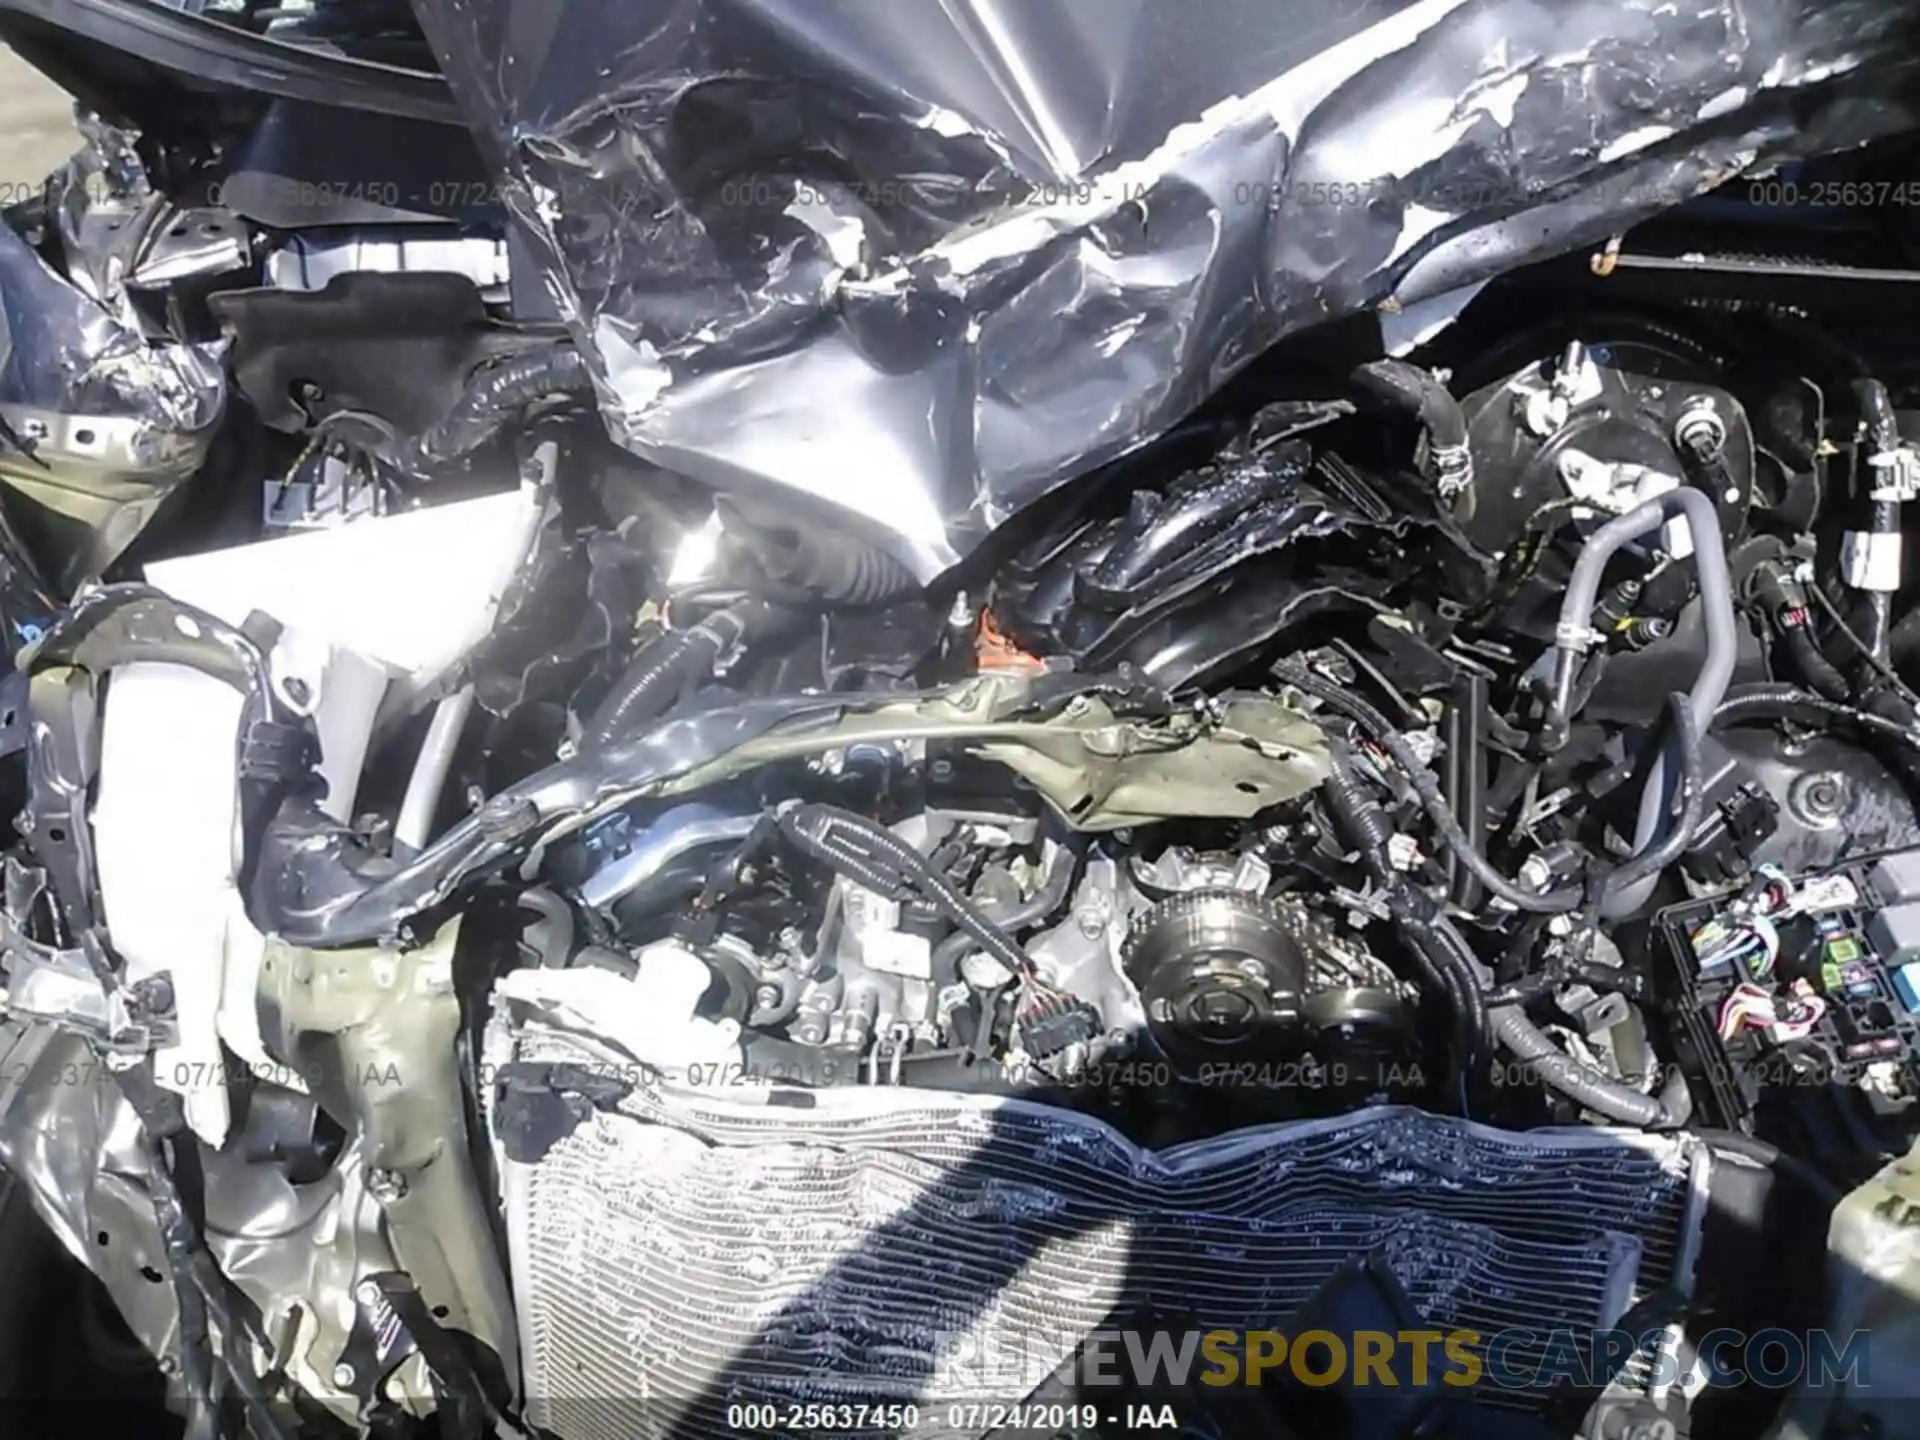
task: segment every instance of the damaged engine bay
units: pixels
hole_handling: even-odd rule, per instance
[[[1121,1434],[1123,1402],[1172,1405],[1189,1436],[1910,1434],[1920,1342],[1920,648],[1920,200],[1912,10],[1874,4],[1455,1],[1271,8],[994,7],[659,3],[0,0],[0,38],[78,98],[87,146],[0,227],[0,767],[13,831],[0,863],[0,1266],[31,1228],[108,1377],[67,1382],[173,1416],[189,1438]],[[1466,1333],[1480,1384],[1318,1385],[1091,1389],[1074,1358],[1096,1333]],[[1702,1379],[1706,1336],[1873,1332],[1872,1376]],[[0,1334],[0,1398],[53,1365]]]

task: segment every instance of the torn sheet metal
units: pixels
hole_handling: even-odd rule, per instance
[[[129,175],[124,135],[104,130],[50,182],[49,199],[69,277],[56,274],[18,233],[0,225],[0,402],[47,412],[131,418],[175,435],[204,431],[218,420],[226,396],[218,344],[149,343],[125,294],[124,281],[132,262],[129,229],[137,235],[165,204]]]
[[[50,268],[20,234],[0,225],[0,483],[32,503],[18,518],[27,547],[45,557],[47,579],[65,594],[98,579],[144,529],[176,486],[200,468],[217,429],[226,396],[220,344],[183,346],[165,335],[149,337],[127,291],[127,280],[152,243],[172,227],[172,207],[148,185],[128,135],[90,120],[82,124],[89,143],[48,180],[47,219],[65,274]]]
[[[1908,123],[1888,94],[1909,53],[1914,0],[1292,0],[1215,0],[1177,7],[1138,0],[904,0],[881,7],[849,0],[415,0],[448,79],[498,165],[569,324],[590,352],[610,428],[638,453],[718,485],[803,493],[840,507],[929,579],[1030,500],[1163,431],[1275,338],[1340,313],[1452,291],[1526,261],[1598,241],[1763,159],[1848,145]]]
[[[172,345],[150,346],[143,335],[120,324],[106,309],[53,272],[20,236],[0,225],[0,402],[48,412],[133,418],[174,433],[201,431],[218,418],[224,399],[224,382],[218,357],[211,347]]]

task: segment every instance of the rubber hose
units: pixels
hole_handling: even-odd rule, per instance
[[[1446,999],[1452,1011],[1454,1039],[1453,1079],[1464,1087],[1469,1085],[1487,1054],[1488,1036],[1485,1010],[1477,977],[1469,970],[1463,970],[1447,953],[1445,945],[1426,928],[1396,916],[1404,944],[1420,963],[1424,972]]]
[[[885,604],[919,588],[911,572],[888,553],[854,537],[824,525],[803,529],[790,525],[760,526],[744,516],[736,516],[729,532],[753,556],[768,579],[840,606],[865,607]]]
[[[1449,1080],[1455,1084],[1462,1082],[1470,1066],[1475,1043],[1467,1032],[1466,1001],[1460,990],[1458,977],[1438,963],[1425,945],[1409,941],[1408,949],[1420,969],[1422,978],[1432,990],[1445,998],[1452,1016],[1452,1039]]]
[[[1781,631],[1781,638],[1796,671],[1807,685],[1827,699],[1844,702],[1851,696],[1852,689],[1842,672],[1822,652],[1807,624],[1785,625]]]
[[[1674,747],[1681,756],[1680,792],[1682,805],[1680,817],[1667,827],[1661,839],[1648,850],[1637,853],[1604,877],[1596,907],[1600,914],[1609,914],[1609,902],[1622,892],[1631,892],[1656,881],[1664,869],[1678,859],[1702,823],[1705,807],[1701,728],[1695,718],[1689,696],[1675,692],[1668,699],[1676,737]]]
[[[1532,1023],[1519,1003],[1497,1007],[1489,1020],[1497,1039],[1517,1058],[1530,1066],[1543,1083],[1584,1107],[1619,1122],[1645,1128],[1672,1129],[1683,1125],[1691,1114],[1691,1097],[1677,1069],[1660,1097],[1649,1096],[1569,1056]],[[1594,908],[1603,914],[1612,895],[1657,881],[1659,872],[1676,859],[1699,825],[1704,808],[1704,788],[1701,782],[1700,731],[1688,696],[1676,693],[1668,698],[1683,759],[1682,815],[1656,847],[1636,855],[1608,875],[1603,882]]]
[[[545,888],[533,887],[522,892],[516,902],[517,909],[535,917],[536,923],[543,921],[550,927],[551,938],[540,954],[541,967],[562,968],[568,965],[573,955],[577,927],[573,908],[560,896]],[[522,936],[529,926],[523,925],[521,931]]]
[[[1582,548],[1567,585],[1558,623],[1550,729],[1562,736],[1571,718],[1569,702],[1606,565],[1617,551],[1658,529],[1673,518],[1683,518],[1689,529],[1705,627],[1707,653],[1689,694],[1695,717],[1713,714],[1730,683],[1738,653],[1738,632],[1732,605],[1732,587],[1721,526],[1712,500],[1697,490],[1677,489],[1660,495],[1595,531]],[[1686,759],[1676,741],[1664,746],[1641,794],[1633,837],[1633,853],[1643,855],[1653,850],[1672,811]],[[1600,913],[1607,919],[1629,915],[1642,908],[1658,881],[1658,873],[1649,873],[1609,891]]]
[[[470,376],[462,393],[447,416],[430,429],[402,444],[393,460],[400,469],[409,471],[437,466],[474,451],[528,405],[554,395],[589,390],[593,381],[586,361],[571,343],[563,342],[483,368]]]
[[[1473,468],[1466,417],[1458,402],[1433,373],[1399,359],[1383,359],[1360,365],[1352,376],[1359,388],[1385,403],[1414,415],[1425,430],[1437,481],[1449,496],[1472,486]]]
[[[1732,590],[1721,527],[1712,500],[1697,491],[1681,489],[1666,492],[1595,530],[1582,547],[1564,592],[1557,628],[1552,720],[1562,727],[1573,718],[1568,704],[1586,647],[1586,633],[1598,604],[1599,590],[1607,564],[1618,551],[1661,528],[1671,518],[1684,518],[1689,528],[1705,623],[1707,654],[1691,692],[1697,715],[1710,714],[1731,680],[1738,653],[1738,632],[1732,606]]]
[[[994,923],[1011,935],[1028,926],[1041,923],[1051,918],[1067,898],[1078,864],[1078,855],[1061,845],[1039,889],[1026,900],[1003,910],[983,910]],[[931,978],[936,990],[958,982],[960,961],[979,943],[965,929],[958,929],[934,946],[931,957]]]
[[[1420,894],[1401,884],[1392,900],[1396,922],[1408,947],[1423,951],[1448,982],[1448,989],[1456,1008],[1457,1024],[1463,1038],[1463,1063],[1476,1068],[1489,1054],[1490,1035],[1484,996],[1487,971],[1454,925]]]
[[[1476,1060],[1482,1052],[1489,1033],[1484,1000],[1484,967],[1456,926],[1444,915],[1436,914],[1423,923],[1423,928],[1438,947],[1443,960],[1459,978],[1469,1018],[1469,1028],[1476,1038]]]
[[[1472,843],[1443,796],[1438,781],[1378,709],[1341,688],[1321,679],[1292,659],[1280,661],[1273,668],[1274,677],[1322,701],[1325,705],[1355,721],[1381,745],[1407,776],[1440,835],[1494,897],[1527,914],[1559,914],[1578,908],[1583,893],[1577,886],[1543,893],[1526,892],[1498,871]]]
[[[1714,1149],[1738,1156],[1793,1180],[1822,1202],[1836,1206],[1845,1196],[1843,1188],[1804,1161],[1783,1151],[1773,1144],[1741,1132],[1714,1128],[1701,1128],[1690,1131]]]
[[[1485,793],[1487,783],[1484,718],[1489,708],[1488,682],[1482,674],[1468,671],[1456,688],[1446,714],[1448,801],[1461,821],[1471,847],[1484,853],[1487,836]],[[1450,858],[1449,899],[1460,909],[1470,911],[1478,909],[1482,886],[1456,852]]]
[[[642,647],[583,728],[581,748],[597,748],[627,735],[666,711],[688,682],[707,676],[721,655],[770,622],[777,609],[766,601],[748,600],[712,614],[689,628],[664,632]]]
[[[1896,670],[1911,670],[1920,665],[1920,607],[1910,611],[1892,628],[1889,638],[1889,660]]]

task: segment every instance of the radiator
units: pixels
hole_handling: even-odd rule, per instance
[[[530,1421],[567,1440],[678,1440],[737,1432],[741,1404],[916,1402],[915,1436],[980,1434],[964,1401],[1018,1399],[1071,1358],[1083,1337],[1143,1314],[1184,1316],[1179,1329],[1279,1329],[1344,1263],[1378,1256],[1437,1329],[1575,1331],[1611,1325],[1649,1288],[1685,1280],[1704,1204],[1705,1157],[1693,1141],[1585,1129],[1510,1133],[1404,1108],[1376,1108],[1329,1120],[1267,1126],[1151,1152],[1095,1119],[1025,1103],[876,1086],[818,1093],[805,1109],[748,1102],[749,1091],[712,1086],[693,1094],[642,1086],[612,1110],[595,1111],[536,1163],[501,1162]],[[521,1037],[519,1059],[596,1061],[561,1033]],[[1517,1365],[1539,1357],[1517,1345],[1504,1352]],[[1538,1402],[1523,1391],[1499,1395],[1502,1404]]]

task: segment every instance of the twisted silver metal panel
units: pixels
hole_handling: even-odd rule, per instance
[[[1424,1315],[1439,1328],[1589,1331],[1617,1320],[1637,1294],[1669,1280],[1699,1217],[1686,1143],[1588,1131],[1511,1134],[1406,1109],[1377,1109],[1330,1121],[1264,1127],[1153,1153],[1134,1146],[1097,1120],[1029,1105],[885,1088],[825,1093],[804,1110],[728,1101],[725,1093],[636,1092],[621,1113],[597,1113],[537,1164],[506,1164],[505,1186],[533,1421],[570,1440],[723,1434],[728,1403],[920,1401],[919,1435],[950,1434],[945,1400],[1022,1398],[1071,1355],[1083,1336],[1151,1311],[1151,1328],[1277,1329],[1347,1260],[1381,1255]],[[579,1058],[552,1035],[538,1044],[539,1059]]]

